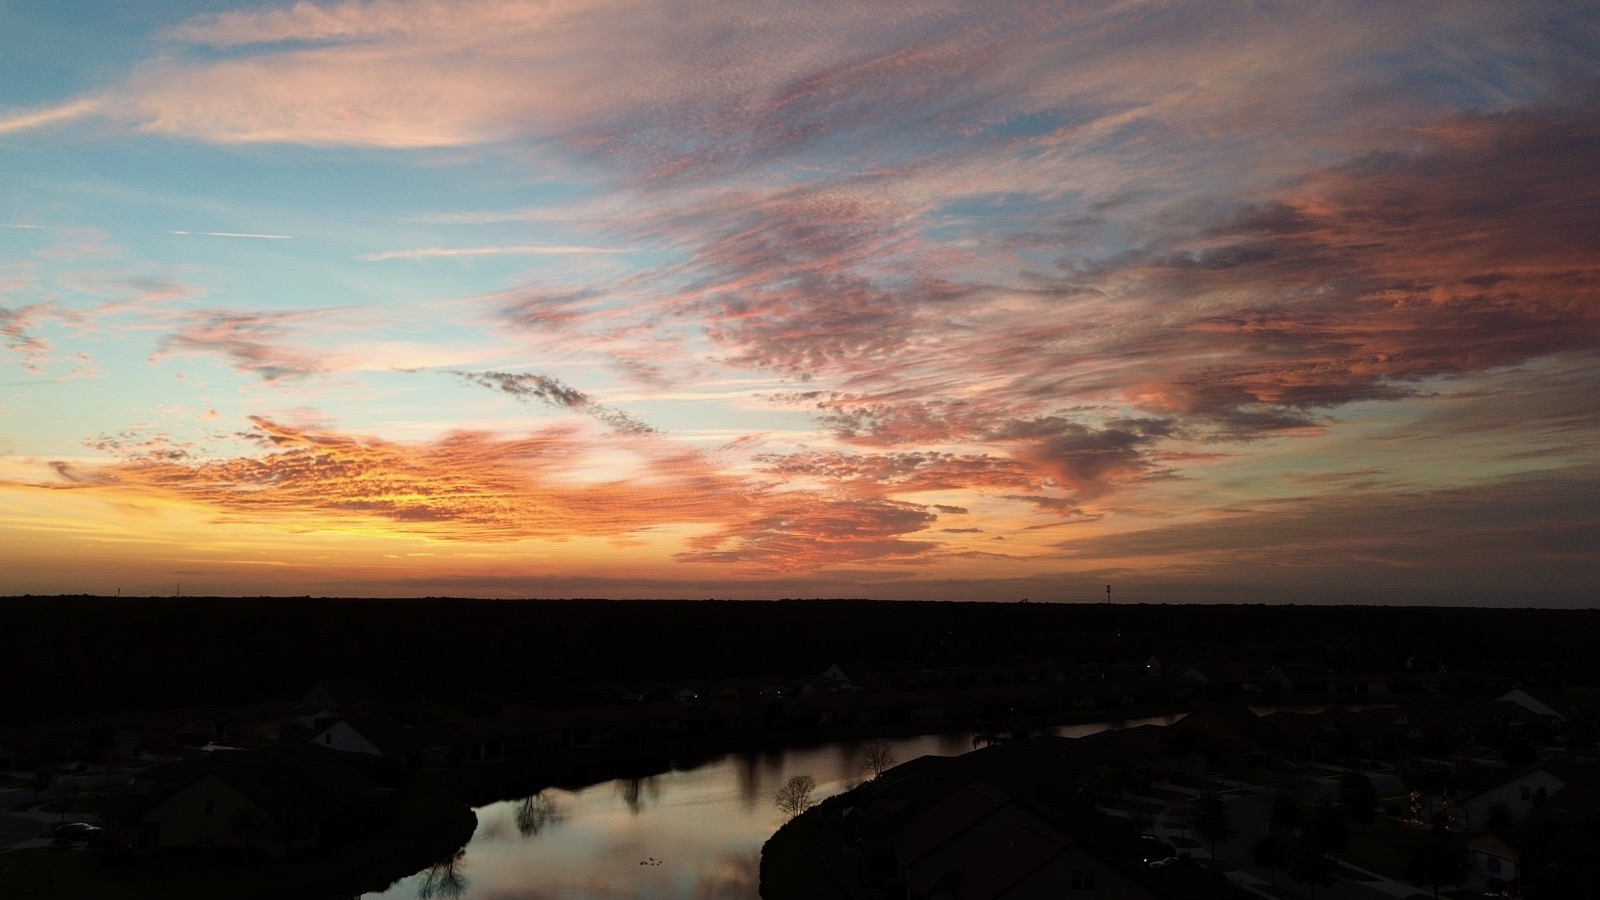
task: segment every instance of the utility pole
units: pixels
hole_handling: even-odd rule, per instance
[[[1106,603],[1109,604],[1111,603],[1111,585],[1107,583],[1106,588]]]

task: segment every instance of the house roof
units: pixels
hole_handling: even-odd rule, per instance
[[[1471,851],[1491,855],[1504,859],[1515,861],[1519,858],[1515,850],[1493,834],[1483,834],[1467,842],[1467,848]]]
[[[1478,765],[1461,765],[1455,769],[1455,778],[1461,800],[1466,800],[1523,778],[1535,772],[1549,771],[1547,766],[1541,762],[1530,765],[1515,767],[1509,767]],[[1551,776],[1564,783],[1564,780],[1550,771]]]
[[[1019,821],[971,853],[945,873],[955,888],[956,896],[962,900],[994,900],[1033,875],[1073,844],[1072,838],[1041,823]]]
[[[1271,738],[1272,727],[1244,705],[1236,701],[1224,700],[1211,703],[1177,721],[1172,727],[1197,730],[1214,743],[1259,743]]]
[[[1337,723],[1328,712],[1306,713],[1287,711],[1277,711],[1262,717],[1262,721],[1271,726],[1275,744],[1287,746],[1302,746],[1310,743],[1323,733],[1326,726],[1332,722],[1337,729]]]
[[[108,818],[136,820],[160,803],[214,776],[272,814],[292,812],[316,818],[326,818],[352,805],[373,784],[361,770],[349,764],[348,756],[307,744],[275,744],[253,751],[216,751],[157,766],[140,773],[138,780],[145,789],[122,795],[107,807]]]
[[[999,809],[1012,799],[1010,795],[983,782],[973,782],[940,802],[905,827],[895,844],[896,855],[908,865],[916,863]]]
[[[1558,719],[1566,719],[1574,704],[1571,698],[1559,691],[1541,686],[1515,688],[1495,699],[1514,703],[1536,714],[1545,715],[1543,711],[1535,707],[1541,706],[1547,709]]]
[[[1600,816],[1600,784],[1589,782],[1568,783],[1553,793],[1542,803],[1534,807],[1526,816],[1524,823],[1555,822],[1591,827]]]
[[[419,745],[420,739],[413,731],[388,715],[376,712],[356,712],[339,720],[364,738],[386,756],[402,756]]]
[[[338,678],[334,679],[326,679],[313,686],[304,699],[307,703],[319,686],[334,698],[335,704],[344,709],[351,709],[364,703],[372,697],[372,691],[368,682],[361,678]]]

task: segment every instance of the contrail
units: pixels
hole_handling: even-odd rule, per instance
[[[293,239],[294,236],[269,234],[222,232],[195,232],[184,230],[170,230],[166,233],[177,235],[211,236],[216,237],[282,240]]]

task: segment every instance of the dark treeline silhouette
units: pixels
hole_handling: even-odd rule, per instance
[[[831,662],[850,661],[899,670],[1046,658],[1092,664],[1154,653],[1177,660],[1223,659],[1235,655],[1317,662],[1337,667],[1399,669],[1409,662],[1498,673],[1535,684],[1600,683],[1600,610],[1258,605],[1146,605],[808,600],[770,602],[680,601],[243,598],[108,598],[66,596],[0,598],[0,679],[10,687],[0,722],[19,723],[66,715],[298,696],[323,677],[359,676],[419,696],[480,697],[488,704],[572,685],[816,673]]]

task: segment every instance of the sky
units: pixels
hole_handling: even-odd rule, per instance
[[[103,4],[0,0],[0,593],[528,597],[857,597],[1018,601],[1141,602],[1341,602],[1580,606],[1600,598],[1600,10],[1588,2],[1071,2],[346,0],[245,5],[203,0]]]

